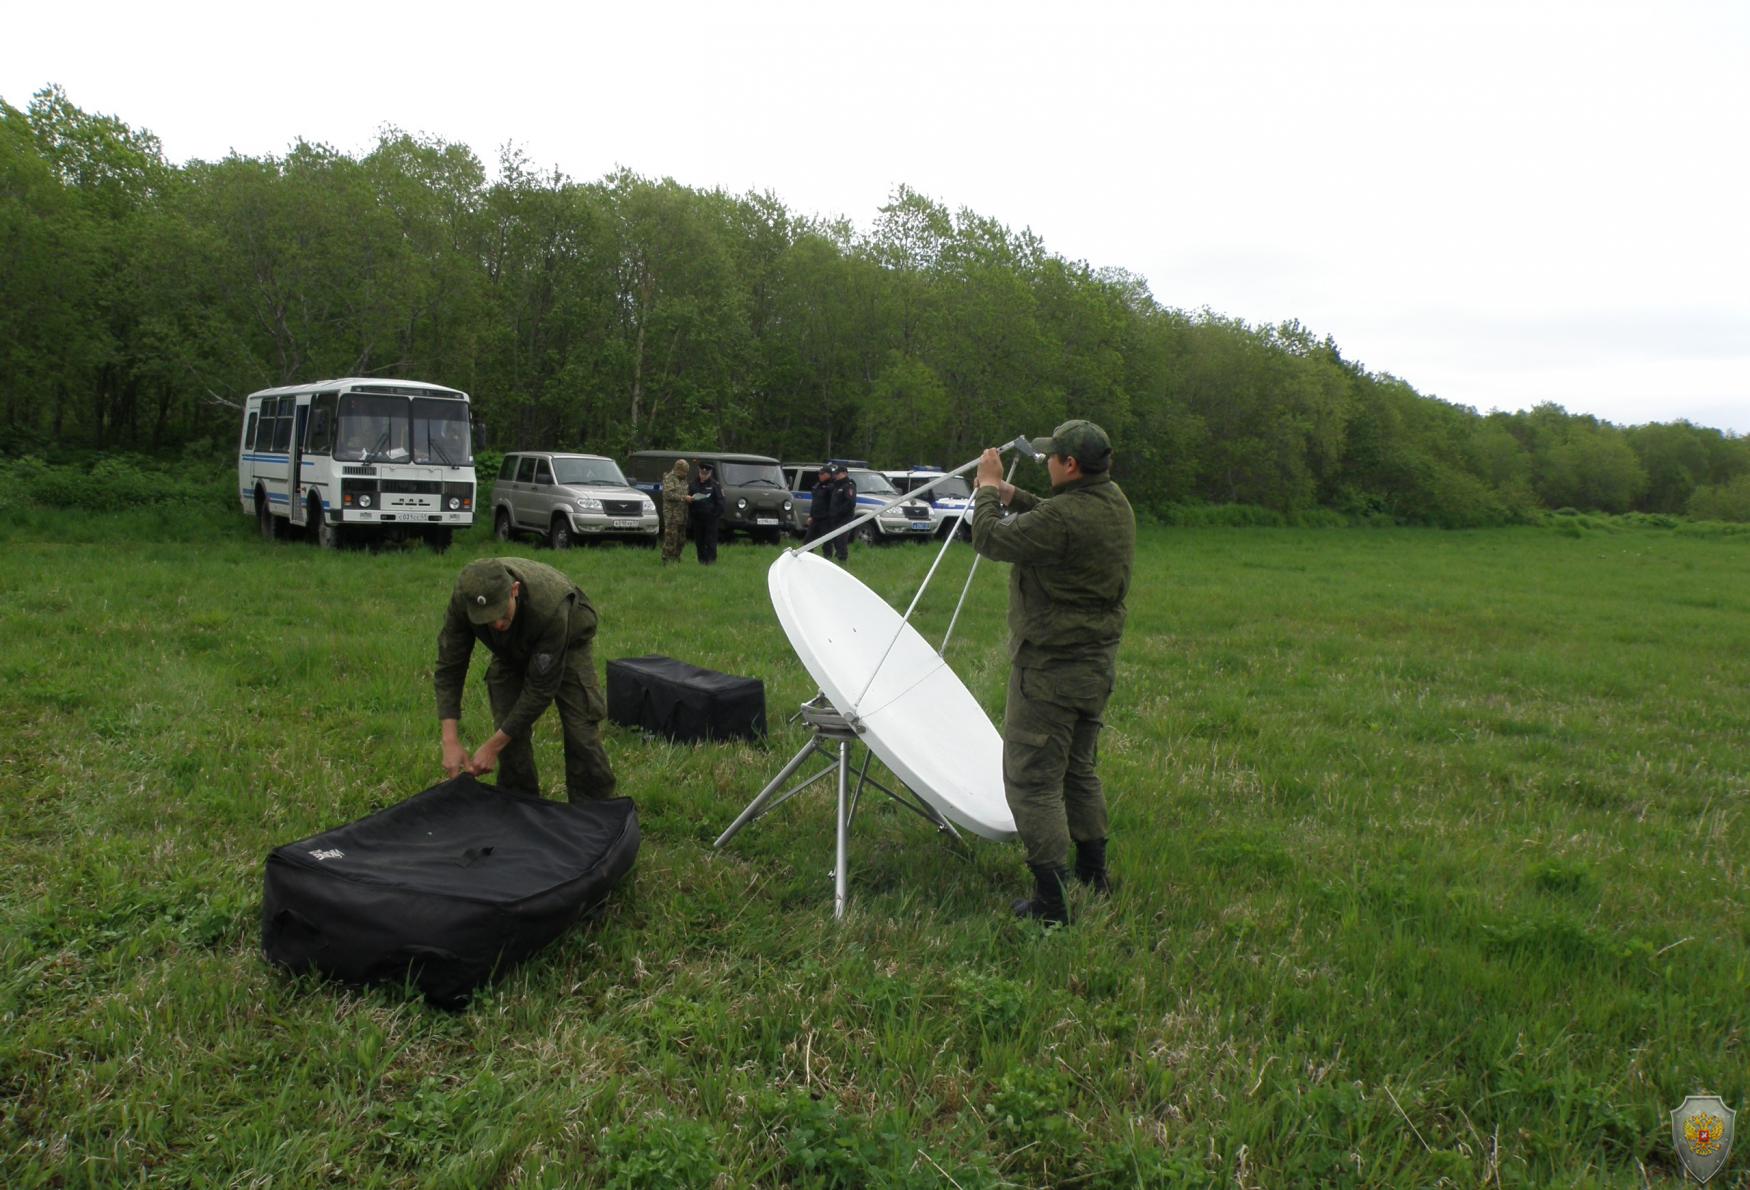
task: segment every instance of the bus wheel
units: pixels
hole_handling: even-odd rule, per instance
[[[426,546],[434,552],[441,554],[448,550],[452,542],[453,530],[446,527],[441,528],[429,528],[424,531],[424,539]]]
[[[573,543],[573,536],[569,522],[562,514],[553,518],[548,535],[548,545],[554,549],[570,549]]]
[[[316,527],[316,539],[320,549],[332,551],[341,549],[345,543],[345,531],[342,525],[335,523],[331,524],[318,507],[312,507],[311,515]]]
[[[513,530],[511,519],[507,509],[501,507],[497,510],[494,520],[494,538],[501,542],[508,542],[512,540]]]
[[[263,495],[258,493],[256,499],[256,514],[258,530],[263,540],[270,541],[276,540],[279,536],[279,528],[277,519],[272,515],[267,501]]]

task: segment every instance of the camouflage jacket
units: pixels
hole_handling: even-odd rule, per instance
[[[495,726],[513,739],[527,736],[534,722],[554,700],[567,666],[567,656],[581,650],[585,670],[593,676],[593,658],[589,657],[597,627],[597,613],[587,597],[564,573],[544,564],[521,558],[506,558],[505,566],[522,585],[510,629],[499,633],[490,624],[472,625],[459,595],[453,591],[439,635],[434,682],[439,720],[460,718],[464,683],[475,641],[483,643],[497,659],[524,672],[523,690],[509,715]]]
[[[1104,473],[1061,484],[1048,499],[1017,489],[1009,507],[1017,514],[1004,519],[996,487],[980,487],[975,495],[971,542],[978,553],[994,561],[1011,563],[1008,652],[1016,665],[1026,667],[1050,666],[1069,684],[1105,684],[1102,693],[1110,691],[1116,653],[1125,622],[1134,551],[1135,524],[1132,510],[1117,484]]]
[[[661,488],[665,517],[685,513],[689,504],[689,480],[684,476],[678,475],[670,471],[664,475]]]

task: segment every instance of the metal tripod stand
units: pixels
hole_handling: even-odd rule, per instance
[[[837,770],[837,794],[834,917],[843,918],[847,898],[849,833],[865,784],[879,790],[899,805],[928,820],[958,842],[964,842],[956,829],[938,811],[908,790],[905,797],[867,774],[872,755],[866,747],[853,789],[849,779],[851,751],[858,738],[858,728],[832,705],[824,693],[801,705],[800,715],[813,731],[807,742],[716,840],[714,847],[721,848],[743,827]],[[811,756],[817,753],[833,761],[780,795],[778,791]]]

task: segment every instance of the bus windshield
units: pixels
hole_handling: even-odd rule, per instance
[[[351,393],[344,396],[340,404],[334,456],[337,460],[371,462],[409,462],[458,466],[472,463],[467,403],[458,400],[414,398],[392,395]]]
[[[376,395],[349,394],[342,398],[334,456],[337,460],[404,462],[411,456],[408,402],[405,397]]]
[[[556,482],[561,485],[627,487],[624,475],[612,460],[554,457],[552,463]]]
[[[467,404],[461,400],[415,398],[412,402],[412,424],[413,456],[416,463],[433,463],[455,466],[471,463],[470,432]]]

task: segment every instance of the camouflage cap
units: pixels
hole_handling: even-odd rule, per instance
[[[508,616],[513,584],[516,580],[502,560],[490,558],[477,560],[464,567],[457,579],[456,591],[465,605],[470,622],[477,625],[494,623]]]
[[[1034,449],[1044,454],[1074,457],[1084,472],[1098,472],[1106,470],[1110,465],[1112,446],[1104,430],[1088,420],[1074,419],[1058,425],[1051,436],[1031,439]]]

